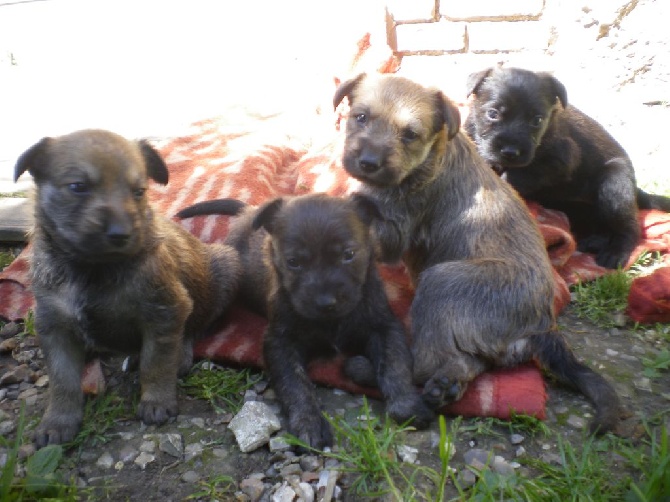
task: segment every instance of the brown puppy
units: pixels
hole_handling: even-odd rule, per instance
[[[340,352],[350,355],[344,370],[360,383],[378,385],[385,399],[388,414],[400,423],[412,419],[415,427],[426,427],[434,415],[423,402],[412,382],[411,357],[402,324],[392,312],[374,261],[370,224],[379,214],[376,203],[364,198],[345,199],[319,194],[310,194],[297,197],[273,199],[258,208],[246,207],[235,199],[223,199],[197,204],[181,211],[179,218],[204,214],[242,214],[234,220],[226,241],[239,251],[245,268],[239,295],[248,305],[267,317],[269,322],[264,339],[264,359],[266,370],[288,419],[288,430],[310,446],[320,448],[333,442],[330,426],[321,413],[318,399],[306,370],[308,362],[319,357],[331,357]],[[358,366],[366,368],[366,374],[361,377]]]
[[[475,142],[482,157],[512,185],[522,196],[567,214],[581,251],[596,253],[596,262],[604,267],[615,268],[626,265],[641,236],[637,218],[638,208],[670,211],[670,198],[646,193],[636,186],[633,164],[623,148],[607,132],[601,125],[567,102],[567,91],[561,82],[551,75],[517,68],[490,68],[469,76],[468,93],[474,96],[464,128]]]
[[[612,386],[601,376],[579,362],[557,330],[553,309],[554,280],[541,235],[519,196],[488,167],[478,155],[472,142],[459,130],[460,120],[458,109],[437,89],[428,89],[404,78],[389,76],[374,78],[363,74],[342,84],[334,96],[335,107],[348,96],[350,107],[343,158],[344,168],[363,183],[362,192],[378,202],[384,219],[373,222],[385,261],[405,260],[417,288],[411,309],[415,381],[424,385],[424,400],[435,408],[461,397],[469,381],[493,366],[512,366],[534,359],[561,380],[574,386],[592,401],[597,411],[591,430],[610,431],[619,419],[620,402]]]
[[[145,194],[149,177],[162,185],[168,182],[167,168],[160,156],[148,143],[130,141],[105,130],[84,130],[60,137],[42,139],[19,157],[15,170],[15,179],[28,170],[36,183],[35,222],[32,237],[32,287],[36,302],[35,326],[46,361],[50,382],[49,404],[34,438],[38,446],[71,441],[79,430],[83,414],[83,397],[80,380],[87,350],[107,350],[125,353],[139,353],[141,393],[138,415],[146,423],[162,423],[177,413],[177,376],[179,371],[187,372],[192,363],[192,340],[220,315],[233,298],[241,269],[237,252],[229,246],[206,246],[175,223],[153,213]]]

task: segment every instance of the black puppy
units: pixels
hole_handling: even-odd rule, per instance
[[[412,419],[416,427],[427,427],[434,413],[424,404],[412,382],[412,361],[403,326],[392,312],[374,262],[375,255],[370,234],[371,220],[381,217],[377,206],[367,198],[342,199],[320,194],[311,194],[293,198],[276,198],[255,209],[231,198],[204,202],[182,210],[177,216],[182,218],[202,214],[242,214],[233,221],[226,241],[240,252],[244,270],[240,295],[249,305],[267,316],[269,321],[264,340],[264,360],[266,370],[288,419],[288,430],[312,447],[319,448],[332,443],[331,429],[321,413],[317,395],[305,369],[310,360],[342,352],[352,355],[345,366],[345,372],[360,383],[369,384],[368,366],[374,367],[374,380],[385,397],[388,414],[399,423]]]
[[[515,68],[490,68],[468,76],[468,95],[474,95],[464,128],[475,142],[482,157],[512,185],[524,198],[536,201],[547,207],[564,211],[567,215],[581,251],[595,253],[598,265],[615,268],[625,265],[640,238],[640,230],[637,218],[638,208],[670,211],[670,198],[646,193],[636,186],[634,168],[626,152],[605,130],[601,125],[568,103],[565,86],[552,75]]]

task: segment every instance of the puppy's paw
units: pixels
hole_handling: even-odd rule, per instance
[[[310,447],[321,451],[326,446],[331,446],[333,441],[332,432],[329,424],[322,415],[320,411],[316,411],[315,413],[307,415],[306,414],[294,415],[290,417],[290,421],[289,432],[295,436]]]
[[[387,402],[387,412],[392,419],[401,424],[410,421],[410,425],[418,429],[423,429],[429,426],[434,418],[434,412],[424,402],[418,394],[406,396]]]
[[[611,269],[616,269],[624,267],[628,261],[630,255],[630,251],[624,251],[613,249],[605,249],[596,255],[596,263],[603,267]]]
[[[467,388],[467,384],[457,381],[455,381],[443,376],[435,376],[428,380],[424,386],[422,396],[425,403],[432,409],[437,409],[445,405],[459,400],[462,396]]]
[[[48,445],[67,443],[73,441],[80,429],[82,418],[80,414],[73,414],[71,415],[61,415],[57,417],[53,417],[48,415],[44,418],[34,431],[33,440],[38,449]]]
[[[153,424],[160,425],[165,423],[169,418],[177,415],[178,408],[176,400],[164,402],[159,402],[151,400],[142,400],[138,407],[138,417],[147,425]]]
[[[366,356],[353,356],[346,360],[343,368],[345,375],[358,385],[372,387],[377,387],[378,385],[377,377],[371,362]]]

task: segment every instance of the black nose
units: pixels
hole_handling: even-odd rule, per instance
[[[119,248],[125,246],[128,242],[130,238],[130,234],[128,230],[121,225],[110,225],[107,230],[106,235],[109,242],[112,245]]]
[[[381,168],[381,159],[380,155],[370,152],[362,152],[358,160],[359,168],[365,173],[369,174],[375,172]]]
[[[506,145],[500,148],[500,153],[504,158],[509,159],[515,159],[521,156],[521,152],[518,147],[511,145]]]
[[[323,293],[316,296],[315,301],[317,308],[322,311],[327,312],[334,310],[337,304],[337,300],[335,296],[327,293]]]

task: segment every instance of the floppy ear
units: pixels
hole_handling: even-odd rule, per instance
[[[355,211],[358,216],[363,223],[369,226],[374,220],[383,220],[384,218],[376,201],[372,198],[360,193],[354,193],[350,197],[354,205]]]
[[[144,158],[148,176],[159,184],[164,185],[168,184],[169,174],[166,164],[158,152],[145,140],[139,140],[139,144],[141,152]]]
[[[252,227],[255,231],[262,227],[271,234],[273,233],[275,220],[277,214],[284,204],[284,200],[280,197],[265,203],[259,208],[252,222]]]
[[[51,139],[47,137],[44,137],[37,143],[32,146],[22,154],[19,157],[15,166],[14,175],[15,183],[24,172],[29,171],[34,178],[38,177],[45,163],[47,155],[47,149]]]
[[[460,113],[457,106],[440,91],[436,91],[437,108],[436,125],[435,131],[439,130],[444,123],[446,125],[448,138],[450,140],[458,133],[460,126]]]
[[[489,75],[494,71],[494,67],[489,68],[479,72],[472,73],[468,76],[467,83],[467,92],[466,97],[468,97],[472,94],[477,94],[478,88]]]
[[[345,96],[348,97],[358,85],[366,76],[366,73],[362,73],[357,76],[342,83],[338,87],[333,98],[333,104],[334,110],[341,102]]]
[[[541,73],[540,76],[545,84],[548,88],[549,92],[553,93],[554,97],[558,98],[564,108],[568,107],[567,95],[567,91],[564,85],[556,78],[554,76],[547,73]]]

